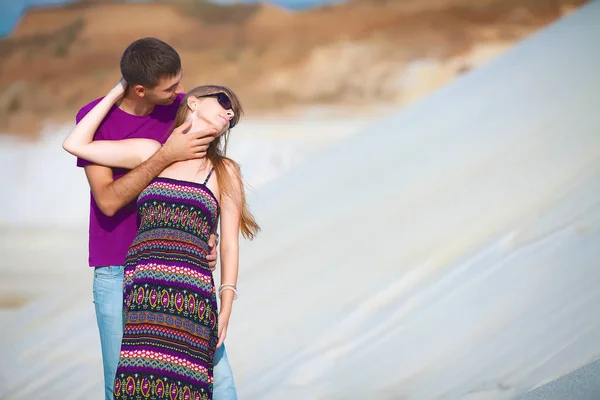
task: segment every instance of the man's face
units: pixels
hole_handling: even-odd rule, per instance
[[[169,77],[161,78],[156,86],[152,89],[144,88],[144,98],[150,103],[156,105],[171,105],[178,95],[183,92],[183,88],[181,84],[182,74],[181,70],[180,73],[173,77]]]

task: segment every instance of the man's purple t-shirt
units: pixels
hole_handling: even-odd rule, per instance
[[[113,217],[109,217],[101,212],[90,191],[89,254],[89,265],[94,267],[124,264],[127,252],[137,233],[139,220],[135,201],[128,204],[118,211]],[[144,116],[134,116],[122,110],[116,106],[112,107],[100,125],[93,140],[117,140],[129,138],[145,138],[157,140],[161,143],[165,142],[183,96],[179,95],[172,105],[166,106],[156,106],[150,115]],[[98,99],[80,109],[76,118],[77,123],[102,99]],[[113,179],[118,179],[130,170],[113,168]],[[88,160],[77,158],[77,166],[82,167],[91,164]]]

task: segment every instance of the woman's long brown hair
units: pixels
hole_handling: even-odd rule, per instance
[[[229,130],[211,142],[207,150],[207,157],[214,169],[221,195],[233,198],[234,189],[233,185],[237,182],[242,182],[240,167],[236,162],[226,156],[227,144],[230,130]],[[211,85],[207,85],[197,87],[187,93],[178,109],[174,123],[174,128],[184,123],[188,116],[189,110],[187,103],[188,98],[192,96],[197,97],[222,92],[227,94],[231,101],[234,114],[233,121],[237,124],[243,111],[240,101],[233,91],[226,87]],[[240,230],[244,238],[252,240],[260,230],[259,226],[256,222],[248,207],[243,182],[241,185],[241,199],[233,199],[240,202],[241,206],[241,210]]]

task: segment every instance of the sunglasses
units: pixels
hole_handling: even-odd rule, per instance
[[[233,109],[231,100],[230,99],[227,94],[226,94],[222,92],[217,92],[219,93],[214,93],[205,95],[197,96],[197,98],[214,97],[216,98],[220,106],[227,110]],[[234,127],[236,123],[234,119],[231,119],[229,127],[230,129]]]

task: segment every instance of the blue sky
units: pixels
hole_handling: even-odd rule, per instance
[[[8,35],[18,21],[23,12],[27,7],[39,5],[46,5],[66,3],[71,2],[71,0],[2,0],[0,3],[0,37]],[[293,9],[299,9],[308,8],[322,4],[335,2],[339,0],[273,0],[269,2],[284,6]],[[216,2],[223,3],[232,3],[236,0],[216,0]],[[246,2],[255,2],[259,0],[242,0]]]

